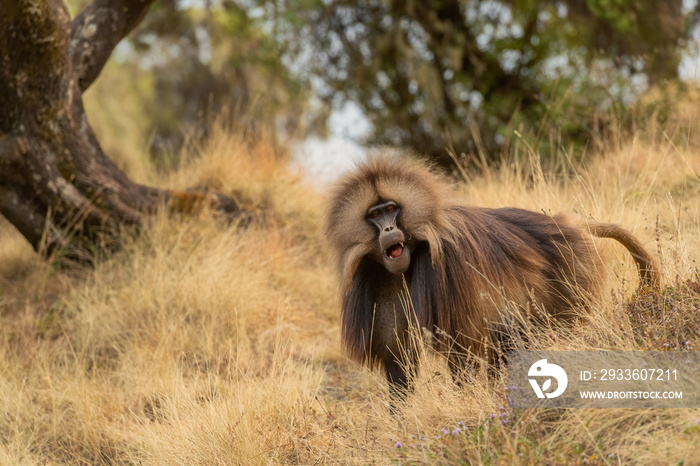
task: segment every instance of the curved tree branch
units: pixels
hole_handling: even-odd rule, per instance
[[[80,90],[84,91],[92,84],[99,74],[116,46],[123,38],[141,22],[154,0],[95,0],[73,19],[71,30],[71,53],[74,70],[78,78]]]

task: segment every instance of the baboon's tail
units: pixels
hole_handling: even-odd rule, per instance
[[[608,223],[590,222],[588,226],[591,233],[598,237],[614,239],[627,248],[635,261],[640,275],[640,286],[647,286],[657,290],[660,288],[660,279],[661,275],[657,263],[644,247],[638,239],[634,237],[632,233],[617,225]]]

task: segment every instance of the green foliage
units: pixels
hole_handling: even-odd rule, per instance
[[[628,0],[288,0],[222,0],[197,3],[168,0],[156,3],[130,39],[129,46],[122,46],[114,53],[125,79],[139,80],[137,99],[148,102],[145,132],[152,141],[151,152],[157,165],[178,163],[177,151],[203,119],[226,113],[234,120],[274,127],[280,134],[304,136],[310,131],[323,132],[328,109],[348,101],[356,102],[372,122],[373,130],[368,142],[411,147],[446,164],[453,163],[445,148],[451,148],[464,164],[476,157],[496,161],[509,154],[515,138],[545,158],[563,147],[570,153],[599,142],[603,133],[645,124],[629,108],[645,90],[676,79],[681,55],[697,21],[699,8],[684,9],[682,0],[643,2]],[[319,95],[322,105],[314,101],[314,121],[299,116],[309,114],[311,95]],[[72,12],[79,11],[85,0],[71,0]],[[202,130],[194,138],[208,137]]]
[[[262,0],[255,3],[269,7],[270,19],[294,31],[296,58],[309,60],[312,74],[320,79],[319,91],[326,102],[337,104],[348,99],[359,104],[374,124],[373,142],[410,146],[421,152],[446,160],[445,145],[452,145],[456,153],[483,154],[494,160],[507,150],[515,128],[536,151],[546,154],[550,147],[569,141],[580,145],[589,143],[649,84],[676,78],[680,54],[691,27],[691,13],[683,10],[682,0],[663,2],[638,2],[630,0],[544,0],[415,0],[399,1],[295,0],[281,3]]]

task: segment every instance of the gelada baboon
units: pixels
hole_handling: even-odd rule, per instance
[[[586,224],[564,215],[552,216],[515,208],[494,209],[468,206],[456,199],[448,182],[421,163],[396,158],[378,157],[363,164],[339,182],[332,193],[326,218],[326,234],[337,255],[342,285],[342,341],[351,358],[372,365],[382,365],[392,390],[408,387],[409,374],[416,366],[416,352],[410,349],[409,327],[425,328],[435,333],[433,343],[441,352],[455,347],[481,357],[499,325],[502,333],[502,311],[510,306],[533,321],[534,308],[559,321],[572,321],[590,297],[599,296],[604,282],[604,267],[590,235],[612,238],[623,244],[635,259],[643,285],[658,286],[659,272],[652,257],[632,234],[616,225],[591,222]],[[462,365],[456,351],[448,356],[451,369],[456,372]]]

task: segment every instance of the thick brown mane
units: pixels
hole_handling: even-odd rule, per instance
[[[349,174],[336,185],[331,194],[330,208],[326,215],[326,235],[334,251],[338,252],[339,268],[342,274],[341,279],[345,287],[349,286],[352,274],[376,237],[376,231],[365,219],[367,209],[381,200],[392,199],[401,199],[405,209],[402,219],[402,224],[414,237],[433,243],[434,259],[439,261],[441,244],[439,236],[440,232],[450,230],[452,226],[445,214],[451,206],[456,205],[452,188],[444,179],[430,170],[429,166],[410,160],[378,157],[374,158],[359,166],[356,172]]]
[[[573,310],[585,307],[587,296],[598,295],[602,282],[603,269],[590,237],[568,223],[563,216],[552,217],[518,209],[487,209],[471,207],[456,207],[450,215],[458,220],[457,227],[443,243],[443,260],[434,267],[431,262],[429,250],[417,256],[410,282],[410,292],[419,325],[431,329],[437,327],[455,339],[458,345],[480,355],[482,342],[491,337],[487,322],[501,321],[499,313],[508,309],[508,303],[516,303],[524,309],[541,309],[554,318],[569,320],[576,314]]]

